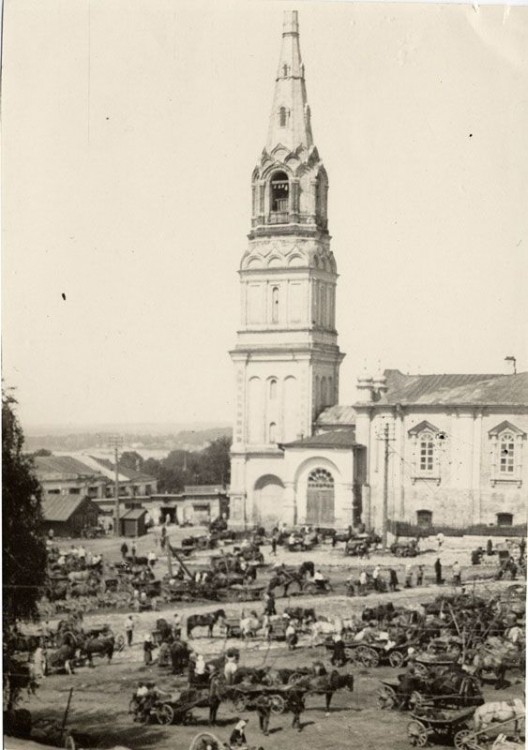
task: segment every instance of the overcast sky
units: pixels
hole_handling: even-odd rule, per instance
[[[7,0],[5,11],[3,110],[3,364],[5,385],[16,386],[23,423],[232,421],[234,381],[228,350],[234,346],[239,314],[238,263],[245,249],[250,223],[250,176],[265,141],[280,46],[283,9],[298,9],[314,138],[330,176],[329,213],[332,244],[339,271],[337,320],[340,346],[347,355],[341,370],[341,403],[354,400],[355,378],[365,364],[419,372],[508,372],[505,355],[516,355],[519,369],[528,369],[528,8],[380,4],[134,0]]]

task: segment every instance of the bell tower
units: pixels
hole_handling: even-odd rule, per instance
[[[235,347],[230,353],[236,371],[236,413],[233,435],[231,485],[231,523],[236,526],[261,522],[266,514],[259,506],[255,490],[266,475],[283,484],[283,453],[280,444],[311,435],[314,422],[322,409],[338,402],[339,365],[344,356],[339,350],[335,325],[336,264],[330,248],[327,207],[328,177],[313,140],[304,69],[300,53],[298,11],[285,11],[281,49],[266,144],[251,177],[251,223],[248,246],[241,260],[239,271],[241,287],[241,318]],[[284,490],[273,497],[284,506],[282,517],[287,521],[293,501]]]

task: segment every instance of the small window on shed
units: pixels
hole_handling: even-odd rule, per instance
[[[432,526],[432,521],[433,513],[429,510],[423,509],[417,511],[417,525],[423,528]]]
[[[513,526],[513,515],[510,513],[497,513],[497,526]]]

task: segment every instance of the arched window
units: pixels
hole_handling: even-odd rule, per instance
[[[331,473],[325,469],[321,468],[317,468],[311,472],[308,478],[308,487],[329,488],[334,488],[334,481],[333,477]]]
[[[289,66],[286,64],[284,64],[283,67],[283,76],[286,77],[288,76],[289,70]]]
[[[289,182],[287,174],[281,171],[274,174],[271,180],[271,191],[270,200],[271,212],[276,213],[283,213],[288,212],[289,190]]]
[[[500,459],[499,470],[501,475],[513,475],[515,468],[515,441],[514,436],[510,433],[505,433],[501,436],[500,443]]]
[[[279,323],[279,287],[272,287],[272,297],[271,301],[272,307],[272,323]]]
[[[277,397],[277,381],[276,379],[272,379],[269,383],[269,396],[270,400],[275,400]]]
[[[328,401],[327,392],[327,381],[326,377],[323,376],[321,382],[321,406],[323,407],[327,406]]]
[[[276,443],[277,439],[276,431],[276,427],[277,427],[275,422],[271,422],[269,425],[268,438],[268,442],[271,443]]]
[[[280,107],[279,112],[279,126],[281,127],[285,127],[288,125],[289,115],[289,110],[285,107]]]

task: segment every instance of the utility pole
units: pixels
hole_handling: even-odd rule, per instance
[[[119,520],[120,522],[119,501],[119,451],[123,443],[122,437],[118,435],[113,435],[110,442],[114,450],[115,472],[114,485],[115,483],[114,492],[115,501],[114,512],[114,534],[116,537],[120,537]]]
[[[382,440],[384,444],[383,473],[383,493],[382,516],[382,527],[381,532],[383,549],[386,550],[387,546],[388,524],[388,507],[389,485],[389,472],[390,442],[395,439],[392,429],[392,425],[389,421],[384,419],[383,428],[377,434],[378,440]]]

